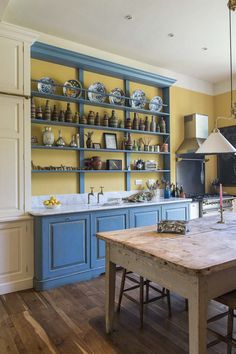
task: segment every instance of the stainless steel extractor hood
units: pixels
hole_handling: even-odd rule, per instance
[[[197,150],[208,136],[208,117],[209,116],[195,113],[190,115],[184,116],[184,139],[182,143],[176,152],[177,155],[181,155],[192,154],[196,152]]]

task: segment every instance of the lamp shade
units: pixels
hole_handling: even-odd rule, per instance
[[[232,153],[236,153],[236,148],[222,135],[218,129],[215,129],[208,137],[196,152],[196,153],[201,154],[219,154]]]

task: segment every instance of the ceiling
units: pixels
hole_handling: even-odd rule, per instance
[[[80,43],[153,65],[164,68],[210,82],[215,83],[225,80],[229,77],[229,37],[227,0],[119,0],[42,0],[38,1],[26,0],[9,0],[2,19],[5,21]],[[232,13],[233,35],[233,42],[236,42],[236,13]],[[130,13],[134,20],[127,20],[123,17]],[[235,45],[233,57],[236,61],[236,45]],[[173,33],[175,37],[169,37],[168,33]],[[236,72],[236,63],[233,70]],[[202,50],[204,46],[208,50]]]

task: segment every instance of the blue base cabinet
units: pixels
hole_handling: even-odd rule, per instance
[[[134,208],[130,210],[130,227],[136,227],[149,226],[157,224],[161,219],[161,207],[159,206],[148,206],[146,207],[142,207]]]
[[[162,220],[189,220],[189,203],[179,203],[177,204],[162,205]]]
[[[36,230],[35,235],[35,270],[34,285],[36,289],[42,290],[51,287],[67,283],[67,278],[73,275],[76,279],[76,275],[80,276],[80,274],[90,268],[90,218],[89,214],[75,214],[67,216],[63,215],[39,218],[36,218],[35,223]]]
[[[47,216],[35,216],[35,237],[34,248],[35,264],[34,287],[37,290],[43,290],[79,281],[91,279],[105,271],[105,242],[97,239],[96,234],[98,232],[120,230],[126,229],[132,227],[139,227],[152,225],[156,225],[159,221],[164,219],[181,220],[188,220],[189,211],[188,213],[189,203],[183,202],[158,205],[143,205],[138,207],[122,208],[106,210]]]
[[[110,231],[121,230],[125,229],[129,227],[129,217],[128,213],[129,213],[127,209],[119,209],[117,210],[111,210],[104,212],[104,211],[93,213],[91,216],[91,268],[97,268],[102,267],[102,271],[104,271],[105,261],[105,241],[100,240],[96,237],[96,233],[101,232]]]

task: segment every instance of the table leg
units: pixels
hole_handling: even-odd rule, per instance
[[[116,269],[116,265],[110,261],[110,244],[106,243],[106,275],[105,296],[105,301],[106,323],[106,333],[111,333],[113,329],[114,308],[115,302],[115,291]]]
[[[208,305],[207,296],[206,292],[204,290],[206,286],[201,286],[201,282],[198,282],[197,288],[189,298],[189,354],[206,354],[207,350],[207,309]]]

